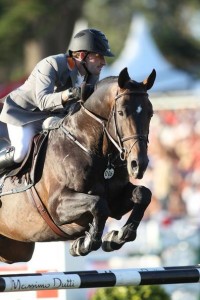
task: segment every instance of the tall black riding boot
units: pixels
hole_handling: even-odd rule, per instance
[[[11,146],[5,148],[0,151],[0,175],[4,173],[7,169],[11,167],[15,164],[14,160],[14,156],[15,148]]]

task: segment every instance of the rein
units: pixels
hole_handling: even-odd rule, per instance
[[[83,106],[82,102],[81,105],[81,106],[84,111],[91,117],[101,124],[103,128],[103,130],[107,135],[107,136],[114,145],[118,150],[120,153],[120,155],[123,151],[122,149],[112,137],[106,127],[105,121],[102,119],[101,119],[98,117],[93,113]]]
[[[142,92],[130,91],[128,92],[120,93],[115,96],[115,105],[114,105],[109,117],[108,120],[111,119],[112,115],[114,115],[114,119],[115,133],[117,137],[118,142],[116,142],[107,129],[105,121],[90,111],[81,103],[81,106],[85,113],[86,113],[91,117],[101,124],[103,128],[103,130],[106,134],[108,138],[113,144],[117,149],[119,151],[121,160],[125,160],[126,158],[129,154],[131,150],[134,146],[136,142],[141,141],[145,141],[146,145],[148,142],[148,135],[144,135],[136,134],[126,137],[120,137],[116,117],[116,100],[125,95],[134,94],[143,94],[147,95],[147,92]],[[122,143],[129,140],[134,139],[135,140],[132,145],[128,151],[123,147]]]
[[[88,154],[92,154],[90,153],[92,152],[85,147],[77,140],[75,136],[73,136],[62,124],[61,126],[61,130],[65,133],[67,137],[73,141],[75,143],[83,150]]]

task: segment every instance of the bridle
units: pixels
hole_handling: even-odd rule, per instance
[[[81,106],[85,113],[86,113],[91,117],[101,124],[103,128],[103,130],[107,136],[107,137],[119,151],[121,160],[126,160],[132,149],[136,143],[141,141],[145,142],[147,148],[148,140],[148,133],[146,134],[134,134],[127,137],[121,137],[119,131],[119,129],[117,121],[117,115],[116,110],[117,104],[117,100],[123,96],[131,94],[142,94],[147,95],[147,93],[145,92],[127,91],[116,95],[114,101],[115,99],[115,103],[112,109],[108,118],[107,122],[103,119],[96,115],[85,107],[81,102]],[[113,116],[114,118],[114,128],[117,141],[115,140],[109,132],[106,126],[106,125],[112,118]],[[123,144],[130,139],[133,139],[134,141],[129,150],[126,149]]]

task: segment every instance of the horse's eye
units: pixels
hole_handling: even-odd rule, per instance
[[[118,111],[118,114],[121,116],[123,116],[123,111]]]

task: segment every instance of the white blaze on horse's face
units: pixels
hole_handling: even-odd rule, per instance
[[[142,109],[141,105],[139,105],[136,110],[137,113],[140,114],[142,110]]]

